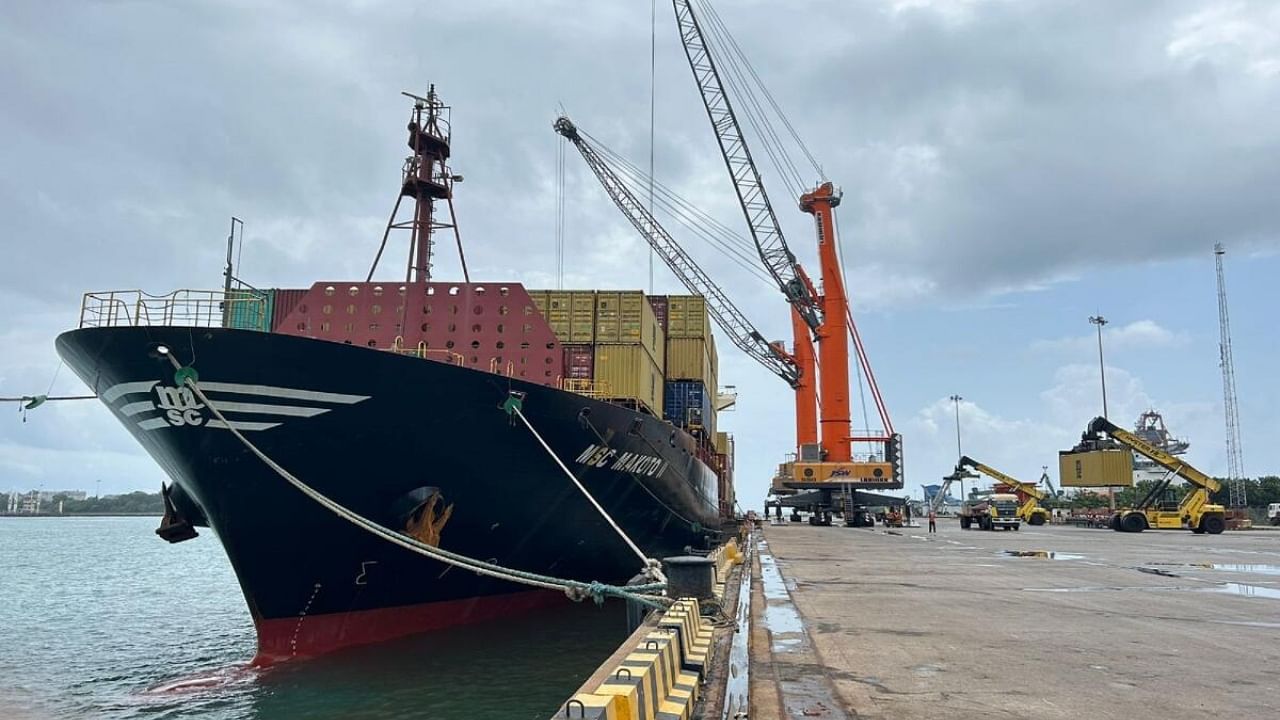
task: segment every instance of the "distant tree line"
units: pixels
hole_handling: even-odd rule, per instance
[[[41,503],[41,513],[57,513],[61,501],[63,514],[162,514],[164,508],[162,499],[159,493],[149,493],[136,491],[127,494],[92,497],[81,500],[75,500],[61,494],[54,495],[51,501]],[[0,512],[7,511],[9,502],[9,493],[0,493]]]
[[[1248,507],[1265,509],[1270,503],[1280,503],[1280,476],[1271,475],[1244,480]],[[1110,503],[1107,493],[1082,490],[1070,497],[1058,498],[1046,504],[1052,507],[1079,509],[1107,507]],[[1132,487],[1115,489],[1115,503],[1117,507],[1133,506],[1147,494],[1155,484],[1155,481],[1143,480]],[[1229,490],[1224,480],[1218,479],[1224,485],[1217,493],[1212,494],[1212,502],[1224,505],[1229,505]],[[1180,501],[1188,491],[1188,486],[1176,484],[1168,489],[1170,500]]]

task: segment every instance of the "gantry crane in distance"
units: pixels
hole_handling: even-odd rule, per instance
[[[735,345],[750,357],[759,362],[794,388],[801,383],[801,371],[796,359],[777,344],[770,343],[663,227],[590,141],[567,116],[560,116],[553,125],[557,133],[569,140],[580,153],[613,202],[681,282],[691,293],[703,296],[713,319]]]
[[[1133,507],[1119,510],[1112,516],[1110,525],[1113,530],[1128,532],[1140,532],[1147,529],[1188,529],[1197,534],[1219,534],[1226,528],[1225,507],[1210,502],[1212,493],[1221,490],[1220,482],[1177,457],[1146,442],[1133,433],[1100,416],[1089,423],[1079,444],[1070,450],[1060,452],[1060,467],[1063,478],[1091,466],[1104,467],[1102,462],[1091,463],[1099,454],[1134,451],[1150,459],[1165,469],[1168,473]],[[1183,479],[1191,486],[1181,502],[1174,503],[1162,501],[1175,476]]]
[[[799,195],[800,208],[815,219],[823,291],[820,296],[788,246],[743,132],[692,0],[672,0],[683,48],[759,256],[791,305],[795,355],[802,367],[801,382],[796,392],[797,461],[792,465],[793,481],[788,485],[797,489],[827,489],[834,485],[903,488],[901,436],[894,433],[851,318],[840,265],[834,212],[842,196],[832,183],[823,179],[814,188]],[[883,435],[852,436],[849,383],[849,340],[852,335],[861,367],[868,380],[884,429]],[[853,441],[883,445],[879,457],[855,462],[852,450]],[[729,40],[720,40],[731,61],[737,45],[712,13],[712,33]],[[813,384],[810,360],[813,356],[810,330],[817,334],[818,389]],[[768,119],[759,118],[766,127],[760,132],[770,153]],[[746,83],[743,73],[730,62],[730,71]],[[748,94],[747,110],[749,118],[755,99]],[[760,116],[764,110],[755,102],[755,109]]]
[[[1039,488],[1039,484],[1020,481],[968,456],[962,456],[956,470],[971,469],[986,475],[999,483],[1007,486],[1014,492],[1020,494],[1020,502],[1016,514],[1021,521],[1034,526],[1044,525],[1052,514],[1038,504],[1050,495]],[[1025,500],[1021,500],[1021,496],[1025,496]]]

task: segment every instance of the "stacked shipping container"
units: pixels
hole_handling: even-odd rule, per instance
[[[715,446],[717,462],[719,473],[719,488],[720,508],[722,516],[728,517],[734,514],[734,506],[736,502],[733,467],[734,459],[734,441],[732,435],[718,431],[715,435]]]
[[[565,388],[612,400],[631,401],[700,437],[705,446],[700,452],[709,463],[724,469],[729,453],[717,445],[715,399],[718,386],[718,356],[705,299],[699,296],[645,296],[641,291],[530,291],[531,298],[562,344]]]
[[[642,291],[534,291],[529,294],[563,346],[566,388],[598,397],[634,403],[639,407],[654,414],[661,413],[663,405],[665,350],[665,335]]]

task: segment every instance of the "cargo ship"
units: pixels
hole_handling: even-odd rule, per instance
[[[253,454],[232,428],[282,468],[336,503],[385,527],[450,551],[518,570],[574,580],[624,584],[641,569],[640,561],[555,463],[560,459],[645,554],[655,559],[709,546],[733,509],[731,438],[715,428],[718,359],[704,301],[698,296],[649,297],[638,291],[528,290],[520,282],[449,282],[430,277],[433,232],[451,226],[453,187],[449,110],[433,89],[424,97],[412,96],[407,158],[396,205],[383,237],[407,234],[411,248],[403,282],[368,278],[354,281],[321,280],[303,288],[258,289],[239,280],[228,258],[223,289],[151,295],[137,290],[86,293],[78,327],[57,337],[57,351],[167,474],[165,518],[156,532],[171,542],[187,541],[209,527],[226,550],[258,632],[258,665],[499,617],[569,600],[564,595],[465,572],[389,543],[319,507]],[[194,379],[220,418],[174,373],[173,360]],[[503,407],[513,398],[547,447]],[[396,220],[402,204],[412,206],[410,220]]]

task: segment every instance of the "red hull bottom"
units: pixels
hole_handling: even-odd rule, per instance
[[[287,660],[317,656],[346,647],[382,642],[396,638],[456,626],[491,621],[569,602],[562,593],[538,590],[527,592],[381,609],[257,621],[258,651],[252,662],[253,666],[263,667]]]

